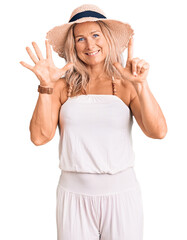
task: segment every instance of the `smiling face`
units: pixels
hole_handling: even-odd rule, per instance
[[[99,64],[103,66],[106,56],[107,52],[108,49],[106,40],[103,34],[99,25],[95,22],[85,22],[83,23],[78,23],[74,28],[74,32],[75,46],[77,53],[78,57],[87,65],[89,65],[94,66]]]

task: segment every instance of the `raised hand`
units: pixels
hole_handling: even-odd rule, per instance
[[[56,81],[65,74],[65,72],[71,68],[74,64],[73,63],[69,63],[64,66],[64,67],[60,69],[55,66],[52,57],[52,51],[50,46],[48,40],[45,40],[46,48],[46,58],[45,60],[38,46],[35,42],[32,42],[32,44],[35,50],[37,57],[35,56],[29,47],[26,47],[26,49],[29,55],[35,64],[35,66],[32,66],[22,61],[19,63],[21,64],[25,67],[34,72],[38,79],[39,79],[41,87],[42,86],[46,86],[53,87]]]
[[[143,83],[146,81],[149,69],[149,65],[145,60],[137,58],[133,58],[133,48],[134,40],[132,37],[129,41],[128,48],[128,53],[127,60],[125,68],[119,63],[117,62],[113,64],[120,73],[123,79],[126,80],[127,80],[133,83]]]

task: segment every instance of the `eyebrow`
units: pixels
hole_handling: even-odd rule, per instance
[[[94,33],[95,32],[101,32],[99,30],[95,30],[95,31],[90,32],[90,34]],[[85,36],[83,35],[77,35],[75,38],[82,36]]]

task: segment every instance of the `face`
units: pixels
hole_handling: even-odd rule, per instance
[[[75,45],[78,57],[87,65],[93,65],[91,66],[98,65],[98,64],[103,65],[106,57],[107,51],[108,49],[106,40],[103,34],[99,25],[95,22],[83,22],[85,23],[80,23],[75,26],[74,29],[74,33]]]

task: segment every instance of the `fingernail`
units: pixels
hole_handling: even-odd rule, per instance
[[[136,76],[137,76],[136,72],[133,72],[133,75]]]

